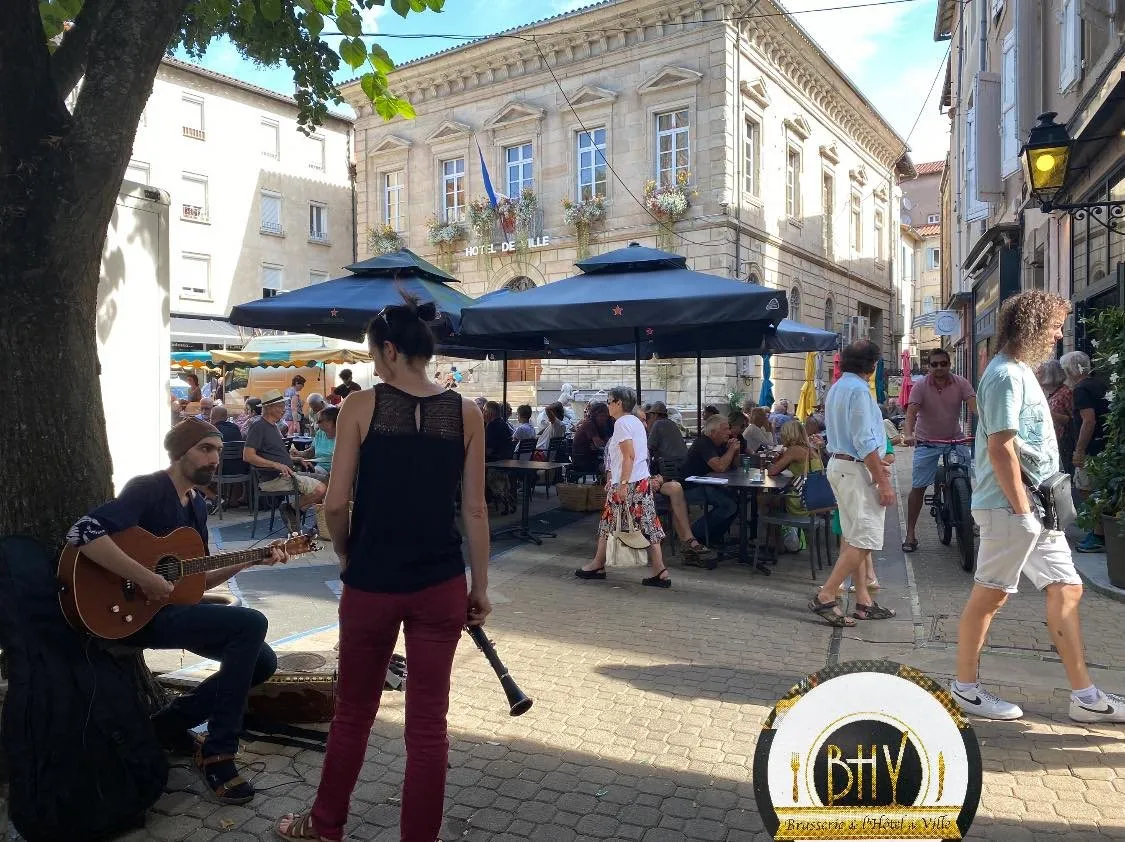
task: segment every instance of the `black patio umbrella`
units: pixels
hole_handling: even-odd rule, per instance
[[[367,324],[384,306],[402,303],[400,289],[416,296],[423,302],[435,302],[441,315],[435,327],[439,335],[447,335],[460,329],[461,309],[475,301],[451,286],[457,279],[405,248],[345,267],[353,274],[282,294],[238,305],[231,310],[230,323],[243,326],[308,333],[361,342]]]

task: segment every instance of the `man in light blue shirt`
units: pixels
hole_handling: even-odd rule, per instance
[[[1033,367],[1052,357],[1070,308],[1068,301],[1044,291],[1028,291],[1006,299],[997,319],[999,351],[982,375],[977,392],[978,418],[972,510],[980,535],[974,586],[960,619],[958,635],[957,678],[951,685],[951,693],[965,712],[990,719],[1011,720],[1023,716],[1021,708],[983,689],[978,680],[979,657],[993,617],[1017,586],[1021,573],[1046,594],[1047,625],[1071,686],[1070,719],[1085,723],[1125,722],[1125,698],[1100,691],[1093,683],[1086,662],[1078,608],[1083,589],[1064,533],[1043,528],[1035,503],[1021,479],[1024,472],[1035,487],[1058,471],[1058,448],[1050,409]]]
[[[868,552],[882,548],[886,507],[894,504],[894,494],[887,468],[882,459],[887,442],[881,412],[870,392],[868,380],[874,373],[881,353],[877,345],[863,339],[846,347],[841,354],[841,377],[829,390],[826,401],[827,446],[832,455],[826,472],[836,498],[842,530],[841,552],[830,576],[809,605],[809,609],[835,627],[854,626],[856,620],[888,619],[895,616],[895,611],[880,606],[871,598],[861,566]],[[846,617],[839,608],[836,596],[844,580],[850,576],[855,584],[857,600],[852,617]]]

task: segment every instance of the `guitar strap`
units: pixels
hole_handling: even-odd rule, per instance
[[[205,554],[210,554],[208,535],[208,530],[206,525],[205,518],[200,515],[201,510],[205,510],[205,503],[201,504],[202,494],[194,489],[191,489],[189,497],[189,504],[188,511],[189,525],[199,533],[203,542]]]

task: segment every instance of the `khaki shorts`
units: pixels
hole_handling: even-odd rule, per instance
[[[883,546],[886,507],[880,504],[878,490],[869,471],[863,463],[832,458],[826,472],[837,502],[843,539],[852,547],[868,550],[880,550]]]
[[[1071,551],[1064,534],[1059,531],[1044,530],[1036,514],[1017,515],[1005,508],[973,509],[972,515],[979,527],[980,537],[975,579],[978,585],[1016,594],[1021,571],[1039,591],[1051,584],[1081,584],[1082,580],[1076,572]]]
[[[259,487],[261,491],[272,493],[293,491],[293,479],[296,479],[298,491],[302,495],[312,494],[323,488],[323,484],[310,475],[297,472],[292,477],[280,476],[272,480],[260,483]]]

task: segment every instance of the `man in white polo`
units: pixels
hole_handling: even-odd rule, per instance
[[[886,508],[894,504],[894,493],[887,468],[882,459],[887,444],[881,411],[871,394],[868,381],[875,371],[881,353],[877,345],[867,340],[860,340],[846,347],[841,354],[841,376],[828,392],[825,411],[828,450],[832,455],[827,468],[827,475],[837,501],[842,531],[840,556],[825,584],[809,603],[808,608],[834,627],[854,626],[856,620],[890,619],[896,615],[894,611],[879,605],[871,598],[866,577],[859,573],[867,552],[882,549]],[[857,601],[849,618],[839,608],[836,596],[844,580],[850,575],[855,583]]]

